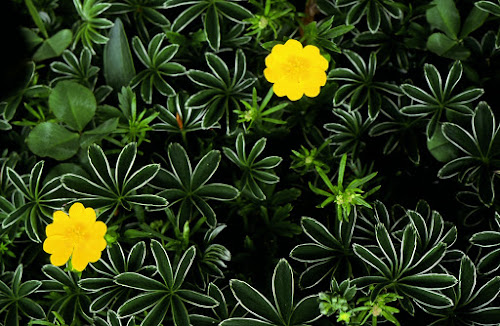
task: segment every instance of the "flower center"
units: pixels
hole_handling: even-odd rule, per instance
[[[309,65],[306,58],[302,57],[298,55],[289,55],[288,59],[284,65],[284,72],[287,79],[300,82],[307,76]]]
[[[84,225],[80,224],[75,224],[73,227],[72,234],[73,232],[72,236],[74,243],[78,243],[82,241],[85,241],[88,236],[88,233]]]

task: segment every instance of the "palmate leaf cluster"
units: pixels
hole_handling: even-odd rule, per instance
[[[97,326],[242,326],[433,325],[494,326],[500,324],[500,200],[497,194],[500,172],[500,146],[496,94],[500,80],[500,5],[499,1],[405,0],[72,0],[11,0],[12,14],[19,11],[26,52],[17,62],[4,62],[8,89],[0,91],[0,325]],[[106,245],[99,258],[78,273],[70,261],[61,266],[52,265],[43,245],[55,211],[67,212],[77,202],[95,210],[97,220],[107,224]],[[327,79],[318,96],[291,101],[277,95],[263,73],[269,53],[291,39],[316,47],[328,62]],[[308,69],[300,67],[294,71],[307,81]],[[6,43],[4,52],[15,52],[15,44]]]

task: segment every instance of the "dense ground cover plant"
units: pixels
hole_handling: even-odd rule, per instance
[[[0,20],[0,33],[18,43],[5,43],[5,49],[15,61],[2,63],[0,98],[0,326],[33,325],[249,326],[412,325],[500,325],[500,202],[496,193],[500,171],[500,138],[496,94],[500,78],[500,2],[467,0],[213,0],[9,0],[5,5],[16,21]]]

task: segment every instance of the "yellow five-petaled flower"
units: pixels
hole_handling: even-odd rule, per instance
[[[56,211],[53,215],[53,223],[47,225],[46,230],[47,239],[43,242],[43,250],[51,255],[50,260],[53,265],[62,266],[71,258],[72,268],[78,271],[83,271],[89,262],[97,262],[101,256],[101,252],[105,249],[107,244],[104,238],[107,231],[107,225],[100,221],[96,221],[96,214],[93,208],[86,208],[80,203],[74,203],[69,210],[69,216],[62,211]]]
[[[328,61],[321,55],[319,50],[316,46],[310,45],[303,47],[299,41],[291,39],[284,44],[279,44],[274,46],[271,52],[265,59],[266,67],[264,71],[264,76],[269,82],[274,83],[273,89],[275,94],[280,97],[285,96],[292,101],[299,100],[304,94],[309,97],[316,97],[320,91],[320,87],[325,85],[327,77],[325,72],[328,67]]]

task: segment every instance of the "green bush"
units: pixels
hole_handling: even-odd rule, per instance
[[[500,171],[500,133],[495,92],[500,82],[500,2],[466,0],[192,0],[11,0],[6,8],[20,20],[2,25],[2,36],[21,35],[17,43],[3,43],[3,52],[24,53],[12,62],[4,61],[6,87],[0,94],[0,325],[193,326],[415,325],[500,325],[500,201],[496,195]]]

